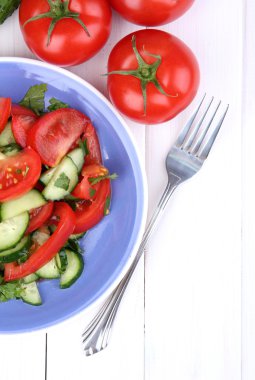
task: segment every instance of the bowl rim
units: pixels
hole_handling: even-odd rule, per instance
[[[0,334],[19,334],[48,331],[65,323],[70,323],[73,319],[77,317],[82,313],[88,313],[93,309],[98,308],[110,295],[124,277],[132,263],[138,250],[140,243],[141,243],[147,220],[148,204],[148,186],[145,167],[142,163],[143,161],[136,141],[130,130],[128,125],[124,118],[119,113],[105,95],[104,95],[96,88],[94,86],[78,75],[64,68],[42,61],[30,58],[7,56],[3,57],[0,57],[0,64],[4,63],[25,64],[45,68],[67,77],[86,87],[105,103],[113,113],[123,127],[132,145],[137,157],[137,161],[141,175],[142,191],[141,190],[142,198],[142,216],[141,221],[133,249],[131,250],[126,262],[118,275],[106,290],[96,299],[84,308],[80,307],[73,312],[59,318],[55,321],[51,322],[47,322],[38,327],[34,327],[30,330],[24,329],[12,331],[12,330],[0,331]]]

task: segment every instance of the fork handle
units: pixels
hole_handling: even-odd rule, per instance
[[[144,249],[152,233],[155,229],[166,205],[170,197],[177,186],[176,182],[172,185],[169,181],[164,192],[145,231],[136,255],[129,269],[124,277],[112,293],[92,320],[83,334],[83,339],[85,354],[89,356],[102,350],[108,345],[110,333],[121,301],[129,282],[140,259],[144,251]]]

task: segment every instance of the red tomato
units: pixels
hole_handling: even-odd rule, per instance
[[[86,165],[95,164],[100,164],[102,161],[101,152],[98,137],[96,131],[94,127],[91,123],[88,123],[82,138],[83,142],[85,139],[87,143],[88,153],[85,158]]]
[[[39,118],[32,128],[29,131],[27,137],[27,144],[37,151],[40,156],[43,163],[49,166],[56,166],[63,157],[70,149],[73,144],[83,133],[89,120],[85,115],[78,111],[70,108],[63,108],[48,113]]]
[[[136,24],[147,26],[156,26],[168,23],[176,19],[186,12],[191,6],[194,2],[194,0],[137,0],[110,0],[110,3],[115,10],[124,18],[129,21]]]
[[[19,21],[24,38],[28,46],[36,56],[45,61],[62,66],[69,66],[79,64],[87,60],[97,53],[103,46],[106,42],[109,36],[111,28],[111,9],[107,0],[53,0],[55,1],[39,0],[34,1],[28,0],[22,0],[19,10]],[[53,27],[52,33],[50,31],[52,25]]]
[[[25,115],[32,116],[36,117],[36,114],[30,109],[26,107],[22,106],[18,104],[12,104],[11,109],[11,114],[12,116],[17,115]]]
[[[73,231],[75,222],[75,217],[73,212],[71,208],[66,203],[62,202],[58,202],[55,204],[54,215],[57,221],[57,227],[55,231],[44,244],[39,247],[36,251],[32,253],[30,257],[23,263],[19,264],[15,263],[10,263],[5,265],[5,270],[4,277],[5,281],[9,281],[16,280],[35,272],[41,267],[51,260],[56,254],[63,246]]]
[[[50,202],[44,205],[44,206],[33,209],[29,211],[30,220],[29,225],[27,229],[26,234],[30,233],[41,227],[50,217],[53,211],[54,203]]]
[[[100,176],[104,176],[109,174],[108,169],[107,169],[103,166],[96,164],[92,164],[90,165],[85,165],[82,170],[82,173],[81,173],[83,177],[81,181],[79,182],[75,188],[72,193],[73,196],[80,199],[92,199],[94,196],[96,191],[89,181],[90,178],[96,178]]]
[[[179,39],[163,31],[151,29],[137,31],[128,35],[118,42],[112,50],[108,60],[108,90],[111,101],[122,113],[137,122],[148,124],[152,124],[161,123],[170,120],[188,106],[195,96],[199,85],[199,67],[196,58],[190,49]]]
[[[27,143],[27,136],[28,132],[34,124],[37,119],[37,117],[35,116],[23,114],[19,114],[18,116],[17,114],[12,116],[12,131],[15,139],[18,144],[22,147],[26,147]]]
[[[0,97],[0,132],[4,129],[10,115],[11,109],[11,98],[6,98]]]
[[[96,192],[94,196],[92,201],[82,201],[76,202],[76,206],[75,215],[76,219],[75,228],[73,233],[75,234],[79,233],[84,232],[96,225],[109,211],[107,201],[108,203],[111,195],[110,180],[106,179],[94,186]]]
[[[33,187],[38,180],[40,176],[41,172],[41,161],[39,155],[35,151],[30,148],[26,148],[19,152],[14,156],[8,157],[0,161],[0,200],[1,202],[10,200],[20,196],[33,188]]]

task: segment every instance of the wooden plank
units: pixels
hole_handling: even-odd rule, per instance
[[[146,259],[145,305],[145,380],[163,379],[240,380],[241,372],[241,245],[241,136],[242,70],[242,2],[237,0],[232,2],[230,8],[228,0],[221,1],[220,8],[212,1],[198,1],[187,14],[164,29],[182,38],[194,51],[199,61],[201,69],[201,79],[200,94],[206,92],[222,99],[223,103],[230,102],[230,110],[227,119],[210,156],[200,173],[176,191],[165,214],[158,230],[148,247],[148,255]],[[164,173],[164,161],[167,151],[184,122],[190,114],[190,108],[174,120],[163,126],[148,128],[147,141],[147,162],[149,174],[150,204],[155,205],[167,179]]]
[[[255,225],[254,221],[255,203],[254,196],[255,192],[254,173],[254,161],[253,157],[255,134],[255,116],[254,112],[255,108],[255,50],[254,19],[255,5],[253,0],[247,0],[245,17],[246,23],[244,43],[244,76],[243,99],[243,225],[242,274],[242,380],[253,380],[255,375],[255,364],[254,360],[255,342],[255,299],[254,295],[255,285],[255,278],[254,274],[255,262]]]

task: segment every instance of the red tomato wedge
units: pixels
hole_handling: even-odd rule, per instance
[[[22,114],[12,115],[12,131],[15,139],[18,144],[23,148],[27,146],[27,136],[28,132],[35,123],[37,119],[37,116],[28,115]]]
[[[94,164],[98,164],[102,163],[102,159],[99,141],[96,131],[94,127],[91,123],[88,123],[86,127],[85,131],[83,135],[82,140],[87,142],[88,154],[85,159],[86,165]]]
[[[17,115],[21,115],[36,116],[36,114],[30,109],[26,107],[22,106],[18,104],[13,103],[11,107],[11,114],[12,116]]]
[[[32,149],[28,147],[23,150],[19,152],[14,156],[8,157],[4,159],[0,160],[0,200],[1,202],[10,200],[18,197],[30,190],[31,190],[40,177],[41,171],[41,161],[39,155]]]
[[[93,164],[84,166],[81,173],[83,177],[82,179],[77,185],[73,191],[72,194],[74,196],[81,199],[90,199],[94,197],[94,194],[95,190],[91,184],[89,180],[89,178],[96,178],[100,176],[104,176],[109,174],[109,171],[103,166],[96,164]]]
[[[0,132],[3,130],[7,122],[9,117],[10,117],[11,111],[11,98],[6,98],[0,97]]]
[[[49,202],[43,206],[38,208],[33,209],[29,211],[30,219],[29,225],[27,229],[26,234],[30,233],[41,227],[51,216],[53,211],[54,206],[54,202]]]
[[[70,150],[74,142],[78,140],[85,130],[89,120],[85,115],[75,109],[67,108],[63,108],[46,114],[40,117],[31,129],[29,130],[27,138],[27,144],[33,148],[40,156],[43,164],[50,166],[56,166],[67,152]]]
[[[93,187],[96,191],[92,201],[84,201],[76,202],[76,207],[75,214],[76,220],[74,234],[84,232],[96,225],[108,212],[108,203],[110,199],[111,192],[110,181],[109,179],[105,179]]]
[[[57,227],[55,231],[43,245],[42,245],[34,252],[31,255],[25,262],[20,264],[14,263],[10,263],[5,265],[5,270],[4,277],[5,281],[9,281],[16,280],[35,272],[41,267],[51,260],[56,254],[63,246],[67,240],[70,235],[73,231],[75,223],[75,216],[71,208],[66,203],[62,202],[56,202],[53,214],[57,223]]]

